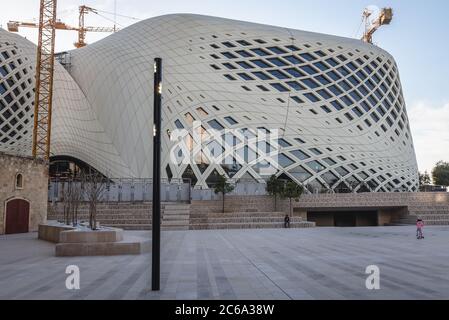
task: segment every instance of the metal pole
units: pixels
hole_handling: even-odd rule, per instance
[[[162,58],[156,58],[154,62],[154,128],[153,151],[153,181],[152,218],[152,291],[160,291],[160,240],[161,218],[160,187],[161,189],[161,171],[160,167],[161,149],[161,104],[162,82]]]

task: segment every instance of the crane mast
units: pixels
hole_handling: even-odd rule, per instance
[[[370,21],[370,17],[373,15],[373,11],[367,8],[363,11],[363,19],[365,23],[365,30],[362,39],[362,41],[369,43],[374,43],[372,42],[373,34],[383,25],[387,25],[391,23],[393,16],[393,12],[392,8],[382,8],[378,17],[374,21]]]
[[[40,158],[48,160],[50,156],[51,122],[52,108],[53,85],[54,65],[55,31],[57,0],[40,0],[40,10],[38,44],[37,51],[36,68],[34,112],[34,120],[33,139],[32,154],[34,158]]]

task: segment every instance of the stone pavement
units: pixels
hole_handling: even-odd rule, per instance
[[[54,258],[54,245],[37,240],[35,234],[0,236],[0,299],[262,299],[449,299],[449,227],[429,227],[425,229],[426,240],[416,241],[414,227],[380,227],[376,228],[321,228],[311,229],[178,231],[162,232],[161,292],[156,293],[149,291],[151,268],[150,255],[133,256],[65,258]],[[65,270],[68,265],[78,265],[81,272],[81,290],[71,292],[65,288]],[[381,273],[381,291],[368,291],[365,286],[366,275],[365,270],[368,265],[378,265]],[[148,237],[149,232],[130,232],[133,236]]]

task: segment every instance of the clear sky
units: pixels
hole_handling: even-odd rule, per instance
[[[395,58],[398,64],[417,154],[420,171],[430,170],[438,160],[449,160],[449,1],[445,0],[244,0],[237,1],[221,0],[165,0],[161,1],[141,0],[116,0],[117,14],[144,19],[164,14],[175,13],[196,13],[281,26],[348,37],[361,36],[361,15],[365,6],[391,7],[395,10],[392,24],[381,29],[374,35],[374,42],[391,53]],[[8,20],[23,20],[30,21],[38,18],[39,0],[22,0],[8,1],[4,0],[0,12],[0,24],[5,28]],[[58,18],[67,23],[76,26],[78,22],[78,6],[84,4],[108,12],[114,12],[114,0],[58,0]],[[76,39],[75,31],[58,31],[57,36],[57,51],[71,49]],[[86,25],[99,26],[112,26],[113,15],[103,14],[103,17],[91,14],[86,19]],[[21,29],[19,33],[36,42],[36,30]],[[126,26],[137,21],[127,18],[117,17],[118,25]],[[108,34],[88,34],[87,41],[92,42],[102,38]]]

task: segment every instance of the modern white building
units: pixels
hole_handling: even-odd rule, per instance
[[[309,191],[325,190],[376,191],[417,191],[418,169],[397,66],[392,55],[378,47],[358,40],[213,17],[187,14],[177,14],[157,17],[137,23],[86,47],[61,54],[56,66],[52,137],[52,155],[73,157],[90,165],[110,177],[152,178],[153,96],[153,61],[156,56],[163,58],[163,136],[162,175],[175,183],[189,178],[198,188],[211,185],[219,174],[226,174],[232,182],[251,181],[262,183],[273,173],[306,186]],[[22,154],[30,154],[32,129],[35,46],[20,36],[0,30],[0,151]],[[270,134],[268,140],[260,140],[261,132]],[[189,152],[193,154],[188,161],[181,161]],[[265,157],[265,151],[277,157]]]

